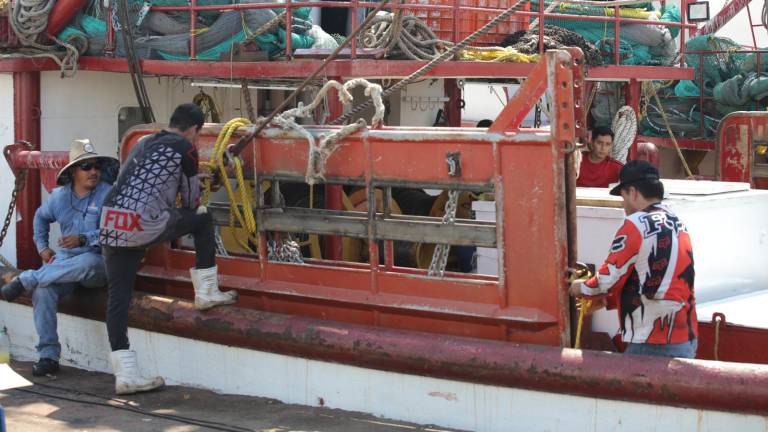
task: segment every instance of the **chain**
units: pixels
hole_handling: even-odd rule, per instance
[[[12,222],[18,194],[24,186],[26,178],[27,170],[25,169],[18,172],[15,179],[14,189],[13,189],[5,220],[1,231],[0,232],[0,246],[1,248],[7,235],[8,230]],[[5,257],[0,254],[0,260],[5,267],[14,267]]]
[[[300,247],[296,241],[288,239],[289,240],[283,240],[279,246],[275,240],[271,240],[267,242],[268,256],[268,260],[279,262],[303,263]]]
[[[442,278],[444,274],[447,263],[450,250],[450,245],[446,244],[438,244],[435,248],[428,272],[428,276],[436,276]],[[448,190],[448,199],[445,206],[445,211],[442,220],[442,224],[447,225],[453,225],[455,222],[455,218],[458,204],[459,190]]]
[[[216,255],[227,257],[230,256],[225,246],[222,238],[220,234],[220,227],[216,226],[215,233]]]
[[[249,91],[248,82],[246,79],[241,79],[241,90],[246,106],[247,113],[247,117],[252,123],[256,122],[256,113],[253,106],[251,95]]]

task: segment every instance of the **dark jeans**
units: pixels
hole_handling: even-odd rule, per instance
[[[128,311],[136,278],[140,263],[147,248],[125,248],[103,247],[102,252],[106,268],[108,283],[108,295],[106,321],[109,339],[112,351],[128,349],[129,345],[127,334]],[[194,210],[178,210],[179,216],[166,230],[154,244],[175,239],[188,234],[193,234],[196,254],[196,268],[203,269],[215,266],[215,233],[211,215],[207,213],[198,215]]]
[[[666,357],[695,358],[697,349],[697,338],[692,341],[673,344],[658,344],[636,343],[630,343],[624,352],[625,354],[644,355]]]

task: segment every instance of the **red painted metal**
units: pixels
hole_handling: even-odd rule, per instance
[[[196,35],[197,31],[196,27],[197,23],[197,16],[198,10],[194,9],[197,5],[197,0],[190,0],[190,6],[193,8],[189,11],[190,21],[190,51],[189,56],[191,61],[195,61],[197,52],[196,45]]]
[[[652,143],[644,141],[636,141],[636,147],[637,151],[635,157],[631,158],[634,159],[645,160],[657,167],[658,167],[659,163],[659,154],[658,149],[656,145]]]
[[[696,35],[714,34],[716,32],[726,24],[743,9],[751,3],[751,0],[732,0],[722,8],[719,12],[700,28],[697,30]]]
[[[753,47],[756,51],[758,49],[755,32],[754,29],[756,27],[753,22],[752,15],[749,7],[746,7],[748,18],[750,25],[750,32],[752,37],[753,43]],[[762,27],[762,23],[758,26]]]
[[[620,52],[620,15],[620,10],[619,6],[615,6],[613,11],[614,43],[614,64],[618,65],[621,63]]]
[[[41,134],[40,129],[41,106],[40,101],[40,72],[18,72],[13,74],[14,100],[14,135],[16,141],[28,141],[34,149],[40,149]],[[23,269],[40,267],[41,261],[33,241],[33,220],[32,216],[41,203],[40,173],[36,170],[31,170],[27,173],[26,186],[23,191],[19,193],[17,203],[17,212],[23,216],[16,223],[16,233],[17,267]]]
[[[325,208],[335,210],[343,210],[343,189],[341,185],[325,184]],[[342,238],[338,236],[328,236],[326,239],[326,247],[325,256],[330,260],[342,260],[343,247]],[[344,108],[341,102],[338,98],[338,91],[332,88],[328,96],[329,122],[343,115]],[[335,80],[341,82],[342,77],[334,77]]]
[[[142,71],[147,74],[201,78],[262,78],[266,76],[277,78],[304,78],[315,70],[321,60],[306,60],[290,62],[277,61],[267,62],[195,62],[152,60],[141,60]],[[422,67],[427,62],[399,60],[337,60],[330,62],[326,70],[328,76],[354,77],[361,76],[372,78],[399,78],[407,76]],[[500,78],[527,77],[535,65],[518,63],[472,62],[449,61],[438,65],[424,76],[429,77],[462,78],[483,77]],[[694,80],[694,70],[690,68],[652,66],[604,66],[589,69],[588,79],[593,81],[637,78],[639,80]],[[60,69],[51,59],[5,59],[0,61],[0,72],[47,71],[56,71]],[[125,73],[129,70],[123,58],[91,57],[84,56],[79,59],[79,70]]]
[[[196,311],[191,302],[167,297],[136,293],[129,311],[129,323],[131,327],[221,344],[370,368],[499,386],[606,399],[764,415],[768,410],[768,367],[763,365],[633,356],[604,352],[508,343],[350,324],[229,307],[220,307],[204,312]],[[75,301],[64,301],[60,306],[61,312],[103,320],[105,295],[79,295]]]
[[[50,36],[57,36],[64,28],[88,2],[87,0],[57,0],[54,5],[48,16],[48,21],[46,29],[46,34]]]
[[[114,57],[115,41],[115,34],[113,26],[110,24],[106,26],[107,28],[106,32],[105,47],[104,49],[106,57]],[[112,2],[110,2],[106,10],[106,16],[112,17],[113,9]]]
[[[285,0],[284,4],[286,7],[285,23],[286,29],[292,29],[292,24],[293,12],[294,10],[291,4],[291,0]],[[285,37],[285,53],[287,58],[290,59],[292,58],[292,37]],[[356,11],[348,10],[350,14],[356,13]]]
[[[710,322],[699,322],[699,330],[697,358],[708,360],[717,360],[728,362],[768,364],[768,352],[765,348],[768,344],[768,329],[748,327],[726,322],[725,315],[719,314],[723,319],[718,326],[714,319]],[[714,354],[717,349],[717,355]]]
[[[461,127],[462,105],[462,90],[458,85],[456,79],[446,79],[444,82],[445,94],[448,100],[446,102],[444,108],[445,114],[448,121],[448,125],[452,127]]]
[[[568,300],[564,290],[564,277],[567,266],[567,247],[563,152],[572,146],[574,136],[573,91],[573,62],[567,52],[551,52],[545,58],[551,72],[529,77],[528,83],[544,90],[533,81],[549,81],[555,93],[557,126],[551,133],[542,131],[534,134],[515,131],[498,134],[450,128],[386,128],[353,135],[343,141],[324,167],[327,180],[356,179],[366,183],[369,189],[380,182],[415,183],[445,185],[495,186],[499,209],[498,236],[501,253],[499,281],[473,280],[451,276],[444,279],[427,278],[424,272],[379,267],[377,242],[370,242],[372,263],[365,267],[323,261],[297,266],[246,258],[219,259],[222,285],[239,289],[248,307],[307,316],[327,315],[338,321],[372,323],[382,326],[550,345],[569,345]],[[258,146],[251,141],[243,154],[257,146],[257,157],[245,160],[246,170],[266,177],[277,175],[303,178],[307,162],[306,141],[300,135],[278,130],[268,130],[258,138]],[[188,283],[179,284],[191,262],[191,253],[162,246],[148,255],[142,281],[158,291],[176,295],[191,295]],[[220,126],[205,126],[198,143],[202,160],[207,159]],[[154,126],[129,130],[121,147],[122,157],[141,136],[158,128]],[[462,172],[460,179],[448,175],[445,154],[461,152]],[[533,242],[538,245],[535,249],[503,247]],[[309,129],[318,135],[337,128],[320,127]],[[527,268],[525,278],[516,277],[515,270]],[[522,208],[517,204],[521,200],[530,204]]]
[[[507,103],[504,108],[488,129],[489,132],[502,132],[517,129],[528,114],[538,101],[538,99],[546,88],[547,84],[546,76],[547,70],[547,64],[544,62],[538,62],[527,78],[518,89],[514,95]]]
[[[713,139],[677,138],[678,145],[681,149],[698,150],[709,151],[715,149],[716,145]],[[649,136],[638,135],[636,141],[643,141],[652,143],[661,148],[674,148],[674,144],[670,138]]]
[[[753,154],[755,142],[763,143],[768,142],[768,112],[735,112],[724,117],[718,127],[716,146],[716,167],[715,174],[717,179],[727,181],[752,182]]]

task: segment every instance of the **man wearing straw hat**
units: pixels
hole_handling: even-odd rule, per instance
[[[44,264],[38,270],[26,270],[2,287],[2,294],[6,301],[13,301],[25,292],[32,293],[34,322],[39,338],[37,349],[40,360],[33,365],[33,375],[42,376],[58,372],[61,347],[58,340],[56,312],[59,299],[72,292],[78,284],[90,288],[106,286],[105,269],[99,246],[99,218],[102,204],[118,171],[119,164],[117,159],[98,155],[88,139],[76,139],[71,143],[69,163],[58,172],[57,187],[34,215],[34,241]],[[59,223],[62,234],[58,241],[59,252],[53,250],[49,244],[50,223]]]

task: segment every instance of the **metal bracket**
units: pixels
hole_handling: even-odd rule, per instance
[[[449,176],[454,177],[461,177],[461,152],[450,152],[446,154],[446,160],[448,168],[448,172]]]

